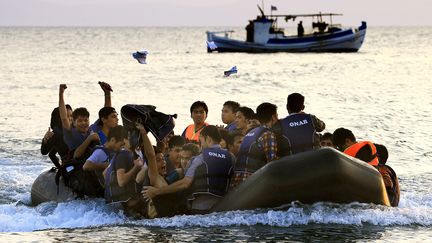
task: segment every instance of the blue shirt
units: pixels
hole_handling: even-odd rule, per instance
[[[231,132],[237,129],[236,123],[234,122],[231,123],[225,127],[225,130],[228,130],[226,131]]]

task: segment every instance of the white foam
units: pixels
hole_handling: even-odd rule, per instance
[[[167,228],[172,227],[207,227],[230,226],[243,226],[264,225],[282,227],[288,227],[294,225],[322,224],[357,225],[377,225],[381,226],[398,225],[402,226],[413,225],[432,226],[432,210],[430,196],[417,197],[413,195],[407,195],[407,198],[402,198],[400,207],[395,208],[366,204],[355,203],[344,205],[325,203],[318,203],[311,205],[302,205],[294,203],[289,207],[284,209],[239,211],[224,212],[205,215],[184,215],[168,218],[133,220],[124,216],[123,211],[114,206],[105,205],[104,200],[79,200],[63,203],[45,203],[35,207],[30,207],[25,205],[13,203],[0,205],[0,232],[24,232],[55,228],[72,228],[130,224],[144,226]],[[418,200],[423,200],[428,197],[427,202]]]
[[[0,232],[23,232],[46,229],[57,228],[66,228],[89,227],[118,224],[122,224],[126,219],[122,212],[115,208],[106,205],[103,200],[78,200],[64,203],[45,203],[35,207],[29,207],[24,205],[8,204],[0,205]]]
[[[360,225],[367,224],[384,226],[393,225],[421,225],[428,226],[432,225],[432,208],[427,206],[410,208],[394,208],[365,204],[354,203],[347,205],[342,205],[323,203],[317,203],[310,206],[293,206],[284,210],[270,210],[238,211],[219,213],[215,213],[207,215],[184,216],[180,216],[150,220],[143,220],[132,223],[145,226],[164,227],[188,227],[192,226],[197,227],[231,226],[270,225],[268,226],[288,227],[292,225],[302,225],[314,223],[323,224]]]

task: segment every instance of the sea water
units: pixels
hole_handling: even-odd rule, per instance
[[[365,42],[358,53],[310,53],[300,54],[284,53],[262,54],[226,53],[206,53],[205,30],[223,30],[228,28],[61,28],[0,27],[0,241],[189,241],[374,241],[426,241],[432,237],[432,135],[432,27],[372,27],[367,30]],[[35,207],[30,206],[30,190],[32,183],[39,174],[53,166],[47,157],[40,154],[41,139],[48,128],[52,109],[58,105],[58,85],[66,82],[65,100],[74,108],[85,106],[90,112],[92,121],[96,120],[98,110],[103,106],[104,98],[97,81],[109,82],[113,88],[112,98],[114,107],[118,110],[125,104],[151,104],[164,113],[178,114],[175,133],[180,134],[191,121],[189,107],[195,100],[204,100],[209,106],[208,123],[222,124],[220,117],[222,105],[226,100],[234,100],[254,109],[263,101],[277,104],[279,117],[287,116],[286,99],[288,93],[299,92],[306,96],[305,111],[314,114],[326,123],[326,131],[332,132],[339,127],[351,128],[359,140],[365,139],[387,145],[390,155],[388,163],[398,173],[401,189],[401,200],[398,208],[356,203],[344,205],[325,203],[306,205],[295,203],[279,209],[225,212],[199,216],[181,216],[151,220],[135,220],[126,217],[121,209],[106,205],[103,200],[72,201],[63,203],[48,202]],[[141,49],[148,50],[147,65],[139,64],[130,54]],[[234,38],[245,39],[244,28],[234,28]],[[226,77],[222,73],[236,65],[239,73]]]

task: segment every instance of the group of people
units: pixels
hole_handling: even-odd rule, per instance
[[[396,206],[399,199],[399,189],[396,175],[390,167],[385,165],[388,155],[385,147],[368,141],[357,142],[352,132],[344,128],[338,128],[332,133],[319,134],[325,129],[325,123],[312,114],[305,113],[304,96],[298,93],[288,95],[286,107],[289,115],[282,119],[278,117],[277,105],[266,102],[258,105],[255,110],[233,101],[226,101],[222,106],[221,118],[225,126],[215,126],[206,122],[208,107],[204,101],[196,101],[191,105],[190,112],[193,123],[185,128],[181,136],[172,133],[153,146],[150,141],[144,124],[136,123],[134,129],[127,130],[118,123],[118,114],[111,104],[111,88],[109,84],[100,82],[105,98],[105,105],[99,112],[99,118],[93,125],[89,124],[89,112],[83,107],[74,110],[64,102],[64,93],[67,87],[61,83],[59,90],[59,106],[53,110],[51,121],[51,127],[43,138],[41,150],[43,154],[48,154],[57,168],[59,177],[79,196],[104,197],[108,203],[121,202],[127,213],[134,216],[151,218],[191,213],[209,213],[228,191],[233,190],[264,165],[282,157],[304,152],[326,146],[336,148],[373,166],[382,174],[392,205]],[[61,161],[57,158],[56,153],[60,155]]]

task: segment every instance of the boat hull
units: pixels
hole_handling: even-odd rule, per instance
[[[338,31],[330,33],[315,35],[312,36],[296,37],[276,38],[270,39],[264,44],[242,41],[216,35],[211,32],[207,32],[207,41],[212,42],[217,46],[216,50],[208,49],[208,52],[245,52],[254,53],[277,52],[357,52],[360,48],[364,40],[366,33],[366,22],[362,22],[362,25],[355,31],[348,29]]]
[[[40,174],[34,182],[31,189],[31,197],[32,205],[37,205],[44,202],[52,201],[59,202],[63,202],[75,199],[75,196],[71,189],[65,186],[62,179],[60,177],[58,188],[55,182],[56,170],[49,170]]]
[[[302,153],[286,157],[268,164],[256,172],[234,190],[228,193],[220,203],[216,206],[215,211],[245,210],[259,208],[275,208],[296,201],[307,204],[318,202],[349,203],[353,202],[368,203],[390,206],[384,183],[381,175],[376,169],[364,162],[341,153],[335,149],[326,148],[318,150]]]

